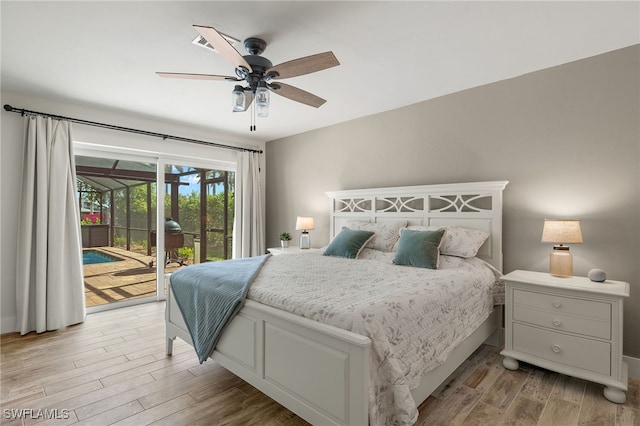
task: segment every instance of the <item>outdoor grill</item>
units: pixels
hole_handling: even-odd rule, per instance
[[[182,265],[183,261],[177,257],[177,249],[184,246],[184,234],[178,222],[177,222],[170,217],[165,219],[165,242],[164,246],[165,256],[165,263],[168,264],[172,262],[176,262]],[[150,242],[152,247],[157,246],[157,240],[156,231],[151,231],[150,237],[151,241]],[[150,264],[151,267],[153,265],[153,261]]]

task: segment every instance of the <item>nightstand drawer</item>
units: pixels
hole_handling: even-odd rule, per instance
[[[514,322],[512,331],[513,345],[513,350],[526,353],[554,362],[608,376],[611,374],[610,368],[611,362],[611,345],[607,343],[541,329]]]
[[[611,304],[604,302],[598,302],[522,290],[514,288],[513,295],[513,319],[558,330],[587,335],[604,339],[611,339]]]

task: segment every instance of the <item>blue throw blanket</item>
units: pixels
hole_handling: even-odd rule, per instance
[[[187,326],[200,362],[203,363],[212,353],[225,327],[242,307],[251,284],[270,254],[262,256],[215,262],[208,262],[183,268],[173,273],[170,278],[170,284],[173,294]]]

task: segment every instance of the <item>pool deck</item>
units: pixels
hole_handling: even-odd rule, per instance
[[[122,259],[121,261],[84,265],[85,297],[86,306],[90,307],[143,297],[156,296],[156,266],[149,267],[150,261],[156,261],[154,257],[141,254],[114,247],[95,247],[90,249]],[[172,263],[165,266],[165,273],[172,272],[182,267],[177,263]]]

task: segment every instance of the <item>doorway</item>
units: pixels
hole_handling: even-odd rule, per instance
[[[232,258],[232,234],[234,215],[234,185],[235,173],[227,171],[208,170],[203,173],[205,186],[206,198],[204,213],[206,219],[205,228],[205,236],[204,245],[206,249],[201,255],[203,261],[214,261]]]
[[[173,164],[166,166],[166,174],[171,173],[179,178],[165,184],[165,218],[178,223],[182,230],[185,240],[184,261],[188,263],[198,263],[231,259],[232,235],[234,212],[234,187],[235,173],[231,171],[206,169]]]
[[[89,312],[163,299],[166,274],[190,264],[231,258],[234,211],[234,199],[235,173],[230,170],[218,170],[188,165],[188,161],[165,162],[159,159],[139,157],[116,153],[92,153],[86,156],[83,152],[76,155],[78,198],[81,212],[83,239],[86,305]],[[159,237],[156,231],[160,227],[163,237]],[[164,246],[158,249],[161,240]]]
[[[81,223],[85,293],[85,302],[88,309],[97,308],[107,305],[137,302],[141,300],[156,300],[157,272],[153,265],[157,249],[148,243],[156,225],[156,165],[153,161],[76,155],[76,172]]]

